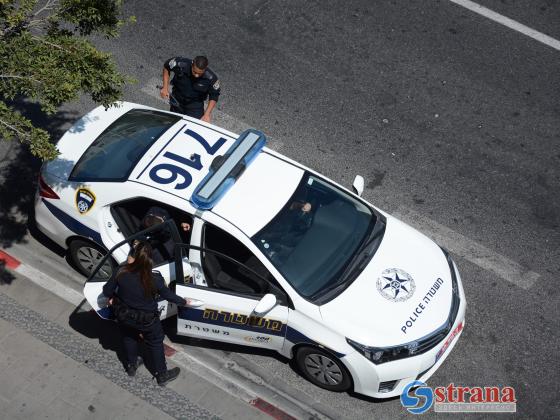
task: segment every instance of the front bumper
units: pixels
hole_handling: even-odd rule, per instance
[[[419,355],[376,365],[358,352],[351,353],[342,359],[352,376],[354,383],[354,391],[367,396],[382,399],[394,397],[400,395],[408,384],[416,380],[426,382],[441,365],[450,353],[457,342],[462,333],[462,329],[456,334],[450,343],[448,341],[461,323],[465,326],[466,299],[459,274],[456,269],[458,291],[460,299],[460,303],[455,320],[448,334],[433,348],[426,352]],[[438,359],[438,354],[447,343],[447,347]]]

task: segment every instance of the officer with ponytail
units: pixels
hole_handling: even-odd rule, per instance
[[[164,335],[163,329],[160,321],[156,296],[160,297],[178,305],[187,305],[187,301],[174,293],[166,286],[163,277],[157,272],[152,271],[152,246],[147,242],[140,242],[135,246],[133,259],[103,286],[103,294],[109,298],[109,303],[113,308],[121,334],[126,357],[125,367],[129,376],[134,376],[139,365],[142,361],[138,354],[138,342],[142,333],[146,350],[145,359],[154,374],[158,384],[162,386],[177,378],[180,371],[179,367],[167,369],[163,345]]]

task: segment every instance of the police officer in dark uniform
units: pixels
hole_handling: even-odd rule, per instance
[[[168,262],[174,260],[174,250],[175,244],[170,231],[167,229],[153,232],[145,238],[149,242],[152,247],[152,258],[154,265],[158,265],[164,262]],[[151,206],[142,220],[142,230],[163,223],[171,218],[169,212],[164,208],[157,206]],[[190,230],[191,226],[190,222],[182,221],[180,226],[184,234],[182,239],[188,243],[189,241],[187,234]],[[134,251],[134,245],[129,254],[127,262],[130,263],[134,261],[133,255]]]
[[[178,57],[171,58],[164,63],[163,72],[163,86],[160,93],[161,97],[165,99],[170,99],[171,107],[171,111],[181,113],[196,118],[200,119],[206,122],[210,122],[212,112],[217,103],[220,93],[220,83],[216,74],[208,68],[208,59],[204,56],[198,56],[193,59]],[[170,76],[170,72],[175,73],[171,83],[173,86],[171,96],[169,90]],[[204,110],[204,101],[208,98],[209,101],[206,110]]]
[[[103,286],[103,294],[110,299],[108,304],[112,305],[121,334],[126,357],[125,369],[130,376],[134,376],[141,360],[138,356],[138,347],[139,335],[142,334],[147,351],[148,360],[151,364],[151,369],[155,376],[158,384],[162,386],[178,377],[180,371],[178,367],[167,369],[163,345],[164,335],[163,329],[160,321],[156,296],[160,297],[181,306],[187,305],[189,301],[177,295],[168,289],[160,273],[152,271],[152,247],[147,241],[136,244],[133,261],[125,266]]]

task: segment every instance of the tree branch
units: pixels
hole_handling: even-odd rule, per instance
[[[37,83],[41,83],[40,81],[36,79],[29,76],[10,75],[0,74],[0,78],[8,78],[23,79],[27,80],[28,79],[33,81]]]
[[[9,124],[1,119],[0,118],[0,123],[13,131],[14,131],[20,136],[25,138],[29,138],[29,135],[19,130],[14,126],[10,124]]]
[[[41,8],[36,12],[35,12],[33,16],[37,16],[44,11],[48,10],[52,10],[54,7],[58,2],[58,0],[47,0],[47,1],[43,7]]]
[[[33,39],[40,42],[48,45],[63,51],[69,53],[71,52],[67,50],[61,46],[50,42],[43,39],[35,35],[33,35],[32,38]]]

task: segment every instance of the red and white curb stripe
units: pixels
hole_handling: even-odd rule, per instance
[[[3,264],[7,268],[20,274],[27,278],[34,283],[67,301],[77,306],[84,300],[84,296],[78,292],[66,286],[37,269],[23,263],[0,248],[0,264]]]
[[[295,418],[278,407],[261,398],[237,381],[233,382],[222,373],[217,370],[210,367],[203,361],[196,358],[180,350],[175,349],[169,342],[165,342],[164,347],[166,357],[179,365],[195,372],[208,369],[218,376],[218,380],[212,383],[227,392],[242,400],[259,410],[278,420],[294,420]],[[84,301],[84,297],[72,288],[66,286],[37,269],[30,266],[22,262],[9,254],[4,250],[0,249],[0,265],[21,275],[42,288],[56,295],[66,301],[74,305],[78,306]]]

